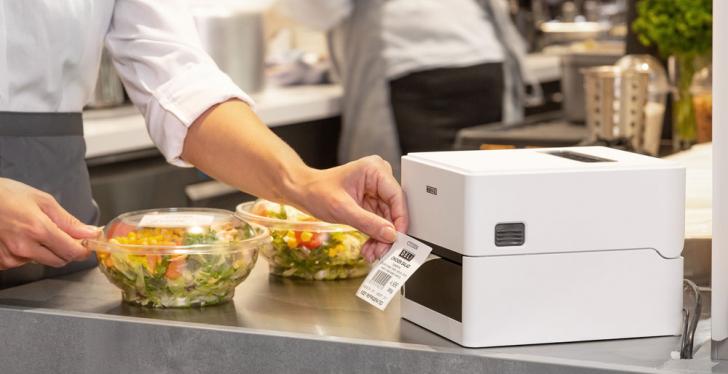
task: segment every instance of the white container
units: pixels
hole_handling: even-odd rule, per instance
[[[410,235],[433,244],[435,257],[423,265],[405,286],[402,308],[403,317],[464,346],[481,347],[638,337],[678,334],[681,322],[684,219],[685,173],[682,167],[664,160],[603,147],[416,153],[402,157],[402,181],[410,211]]]
[[[228,74],[233,81],[243,90],[248,93],[260,92],[264,86],[265,37],[264,32],[264,13],[269,6],[270,1],[256,0],[192,0],[190,8],[195,20],[202,44],[206,51],[213,59],[221,70]]]

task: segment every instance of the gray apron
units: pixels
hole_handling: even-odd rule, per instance
[[[88,172],[85,161],[85,142],[83,136],[82,117],[80,113],[32,113],[0,112],[0,177],[16,180],[51,194],[67,211],[83,222],[96,225],[99,217],[98,209],[92,198]],[[0,289],[93,267],[96,263],[93,255],[87,260],[70,264],[65,267],[57,269],[35,264],[27,264],[15,269],[0,271]]]
[[[339,161],[343,163],[376,153],[392,164],[395,176],[399,176],[401,149],[390,101],[385,59],[383,55],[382,24],[384,5],[388,0],[369,0],[365,1],[354,1],[352,14],[329,33],[327,41],[335,70],[341,80],[344,90],[342,113],[343,119],[339,148]],[[503,121],[508,123],[522,120],[525,102],[530,101],[536,103],[542,101],[541,87],[524,65],[526,46],[509,17],[507,0],[475,0],[484,8],[496,31],[496,35],[506,51],[504,65]],[[524,82],[533,87],[533,93],[528,97],[523,86]]]
[[[384,50],[382,36],[382,8],[386,0],[353,1],[354,8],[351,15],[328,35],[328,42],[333,64],[344,89],[342,108],[342,128],[339,147],[339,162],[343,163],[374,154],[379,155],[393,166],[393,175],[399,178],[399,167],[401,154],[398,136],[390,104],[385,58],[381,55]]]

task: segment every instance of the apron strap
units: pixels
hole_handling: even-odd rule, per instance
[[[75,112],[68,113],[30,112],[4,112],[0,111],[0,136],[36,137],[55,136],[66,136],[83,135],[83,127],[82,114]]]

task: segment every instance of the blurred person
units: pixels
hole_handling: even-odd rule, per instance
[[[526,46],[510,19],[507,0],[279,0],[282,13],[311,28],[326,31],[330,55],[344,88],[343,127],[339,152],[340,161],[351,160],[366,154],[379,154],[397,168],[402,153],[447,150],[451,149],[458,129],[481,124],[522,119],[524,103],[526,99],[524,82],[534,82],[523,69]]]

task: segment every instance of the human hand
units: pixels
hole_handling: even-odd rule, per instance
[[[0,271],[20,266],[31,261],[54,267],[60,267],[71,261],[83,259],[89,255],[89,250],[80,244],[80,239],[96,238],[100,229],[82,223],[62,208],[51,195],[11,179],[0,178]]]
[[[393,176],[391,166],[379,156],[369,156],[334,168],[322,170],[310,170],[307,176],[302,177],[303,181],[295,188],[299,189],[290,203],[325,221],[345,224],[356,228],[368,235],[370,239],[362,249],[362,256],[371,262],[380,257],[391,247],[391,243],[396,239],[396,231],[406,232],[408,224],[408,215],[403,191]]]

